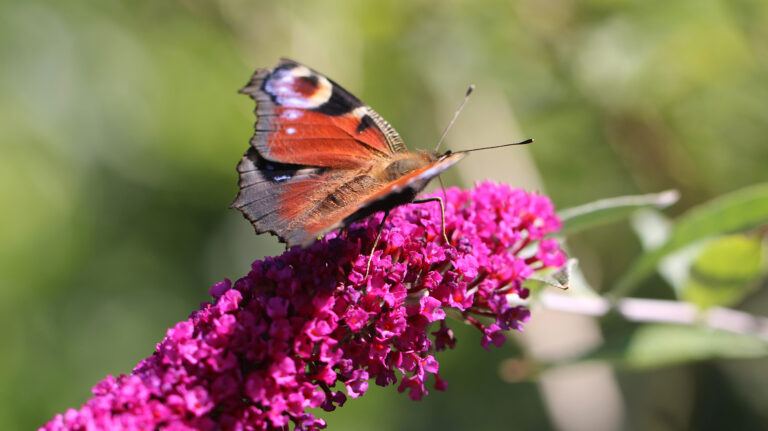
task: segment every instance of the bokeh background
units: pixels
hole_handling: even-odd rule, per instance
[[[237,93],[256,67],[273,66],[281,55],[295,58],[330,76],[376,109],[397,128],[411,149],[432,149],[470,82],[478,87],[447,141],[447,148],[462,149],[535,137],[534,145],[473,154],[446,178],[448,183],[465,186],[488,177],[548,193],[560,209],[602,198],[676,188],[683,198],[665,213],[671,217],[718,195],[768,179],[768,2],[753,0],[610,1],[606,0],[414,1],[80,0],[1,0],[0,5],[0,317],[3,335],[0,369],[0,429],[32,429],[89,397],[91,387],[108,374],[127,373],[164,336],[165,330],[208,299],[207,289],[218,280],[245,275],[252,260],[283,250],[272,236],[256,236],[238,212],[226,209],[238,190],[235,166],[252,135],[253,102]],[[480,347],[478,334],[454,322],[459,341],[456,350],[438,356],[450,388],[414,403],[394,389],[373,387],[366,396],[325,417],[335,430],[478,429],[768,429],[768,361],[763,354],[750,359],[706,360],[643,368],[619,367],[596,361],[529,374],[513,358],[536,357],[538,341],[586,339],[586,346],[623,338],[631,326],[617,318],[583,321],[541,312],[533,319],[560,323],[488,353]],[[617,222],[568,237],[570,253],[579,258],[587,281],[597,291],[608,290],[642,248],[629,223]],[[764,281],[735,307],[766,316],[768,297]],[[673,298],[663,278],[652,277],[635,293],[642,297]]]

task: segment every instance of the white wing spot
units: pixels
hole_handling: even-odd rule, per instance
[[[291,135],[296,133],[296,129],[292,127],[290,127],[286,129],[286,134],[287,134]]]
[[[368,114],[368,107],[366,106],[359,106],[350,112],[351,115],[359,119],[361,119],[366,115]]]
[[[281,117],[289,120],[295,120],[301,117],[303,113],[299,110],[293,109],[287,109],[281,116]]]

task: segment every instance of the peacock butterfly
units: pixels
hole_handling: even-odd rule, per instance
[[[294,245],[307,246],[321,235],[371,215],[412,201],[431,179],[463,158],[468,152],[427,153],[407,151],[399,134],[375,111],[329,78],[295,61],[283,58],[275,68],[258,69],[240,93],[248,94],[257,102],[255,130],[248,149],[237,167],[239,174],[239,193],[231,208],[239,209],[259,233],[269,232],[277,236],[290,247]]]

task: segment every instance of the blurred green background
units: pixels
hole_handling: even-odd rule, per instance
[[[0,366],[0,429],[32,429],[89,397],[91,387],[108,374],[127,373],[164,336],[165,330],[208,299],[208,287],[223,278],[244,276],[252,260],[283,250],[272,236],[257,236],[237,212],[226,209],[238,190],[235,166],[252,136],[253,103],[237,93],[256,67],[273,66],[281,55],[295,58],[330,76],[376,109],[397,128],[411,149],[432,149],[469,82],[479,87],[446,142],[453,149],[500,144],[534,136],[535,145],[473,154],[448,177],[450,184],[468,185],[488,177],[547,192],[560,209],[611,196],[678,188],[683,198],[666,213],[674,216],[717,195],[768,179],[768,2],[757,0],[608,1],[542,0],[498,1],[351,1],[141,0],[0,0],[0,322],[5,330]],[[556,374],[520,381],[509,358],[534,355],[525,339],[488,353],[480,347],[478,334],[453,322],[460,340],[456,350],[439,356],[450,389],[414,403],[393,388],[377,388],[325,417],[335,430],[470,429],[768,429],[768,361],[765,356],[728,361],[714,359],[643,369],[599,367],[570,373],[570,393],[548,383]],[[597,290],[609,289],[642,248],[628,223],[615,223],[568,237],[570,253],[579,258],[587,280]],[[584,332],[620,341],[632,329],[619,319],[607,318]],[[768,292],[764,281],[735,307],[766,316]],[[653,276],[635,294],[660,298],[674,297],[665,280]],[[563,324],[558,331],[576,339],[577,325]],[[588,408],[579,403],[593,396],[607,402]],[[578,378],[596,373],[599,385]],[[565,402],[552,400],[557,393],[571,395]]]

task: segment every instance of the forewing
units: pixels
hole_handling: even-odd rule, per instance
[[[469,153],[463,152],[458,152],[454,153],[447,153],[436,160],[419,169],[413,171],[395,180],[388,183],[383,187],[372,194],[366,197],[365,201],[360,206],[373,205],[378,201],[386,198],[389,194],[399,192],[404,189],[412,189],[417,193],[423,190],[430,181],[444,171],[465,157]]]
[[[280,163],[339,168],[356,168],[369,164],[372,157],[388,155],[404,151],[402,140],[395,130],[373,110],[340,86],[323,75],[295,61],[283,59],[274,69],[258,69],[248,85],[239,91],[251,96],[257,102],[255,133],[250,143],[265,159]]]
[[[318,236],[322,234],[347,225],[353,222],[364,218],[379,211],[387,211],[397,206],[410,202],[425,188],[429,181],[464,157],[467,153],[453,153],[442,157],[393,181],[380,182],[370,177],[366,177],[367,183],[362,191],[349,195],[354,197],[353,201],[335,211],[329,211],[319,218],[308,218],[303,229],[314,233]],[[357,191],[358,187],[352,182],[353,188]]]

